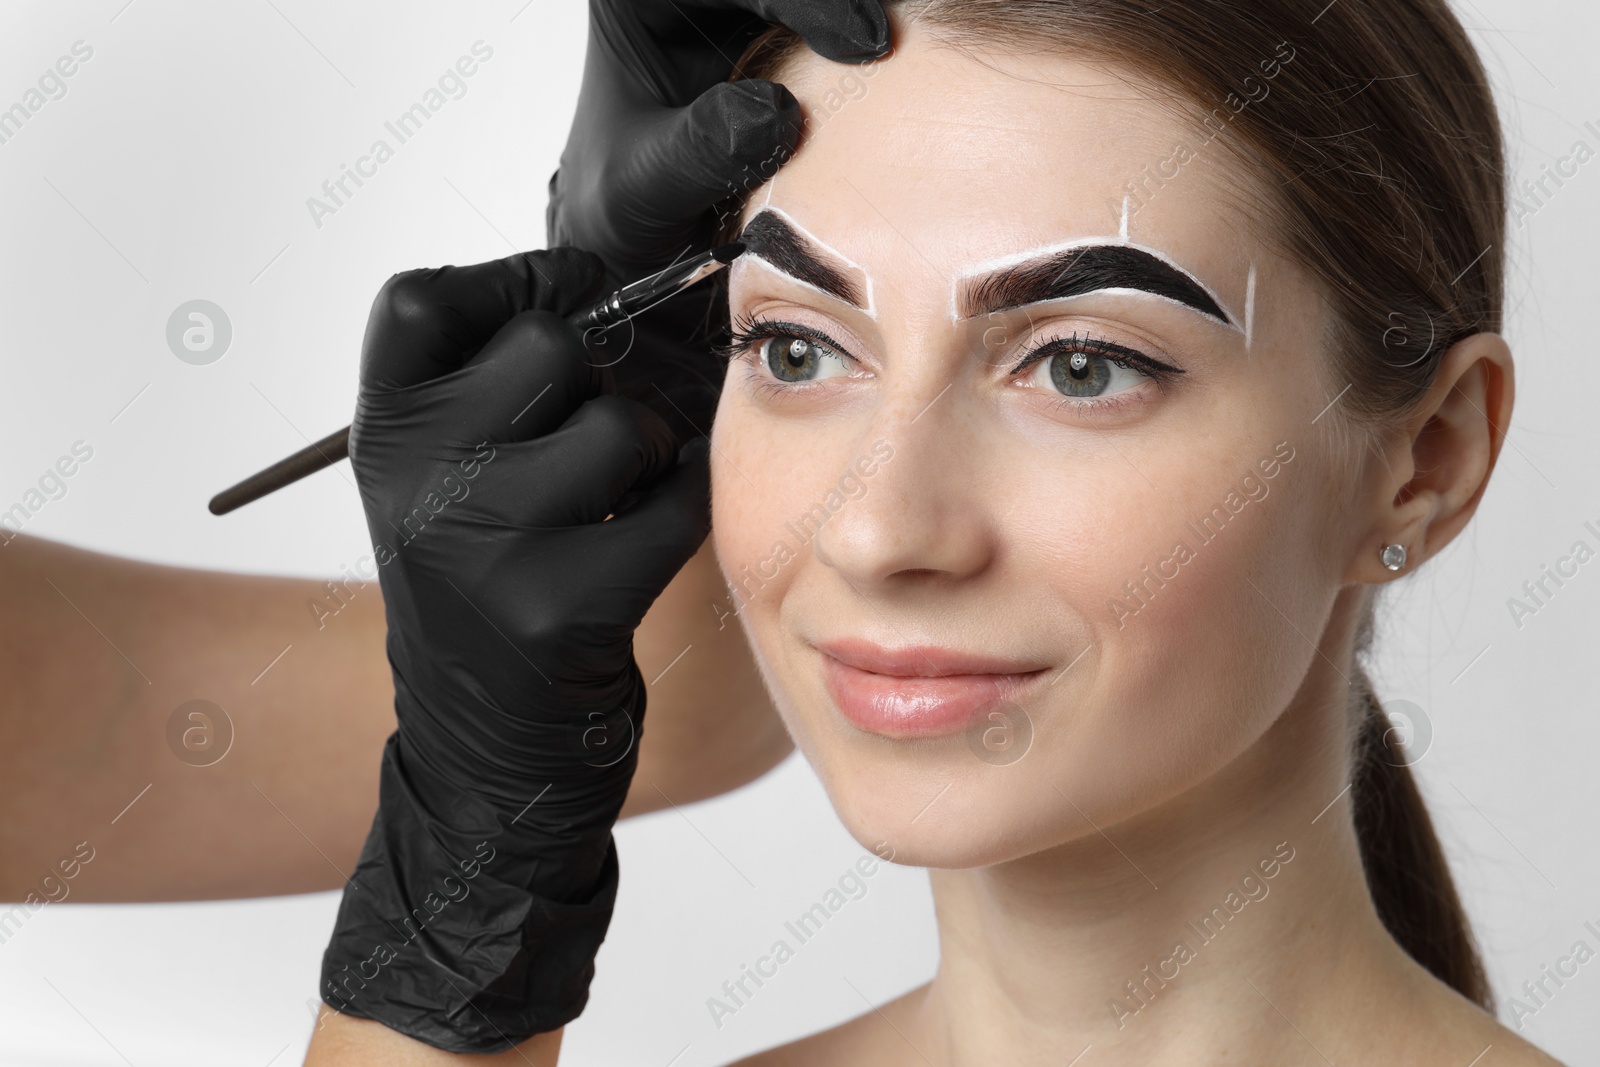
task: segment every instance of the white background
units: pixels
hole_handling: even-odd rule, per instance
[[[371,297],[389,273],[414,266],[477,262],[542,244],[545,186],[565,139],[580,73],[585,7],[581,0],[439,3],[110,1],[0,6],[0,107],[8,106],[79,39],[95,54],[0,153],[0,510],[10,506],[77,439],[95,453],[27,532],[149,560],[237,570],[329,575],[367,550],[359,502],[344,472],[328,472],[221,520],[204,510],[216,489],[350,421],[361,335]],[[1418,768],[1503,1000],[1600,924],[1600,860],[1593,846],[1599,783],[1600,561],[1589,564],[1519,630],[1505,601],[1600,523],[1600,478],[1595,467],[1594,249],[1600,236],[1600,162],[1591,162],[1513,236],[1509,332],[1519,359],[1518,403],[1509,446],[1473,527],[1389,602],[1380,641],[1379,691],[1423,707],[1434,737]],[[889,867],[720,1030],[704,1004],[865,852],[845,835],[808,766],[793,757],[775,774],[730,798],[625,823],[617,831],[626,877],[587,1013],[568,1029],[562,1064],[713,1065],[845,1019],[927,980],[937,955],[925,874]],[[0,1064],[294,1064],[308,1039],[319,962],[338,898],[331,894],[207,905],[49,906],[0,949]],[[1600,119],[1600,8],[1587,0],[1473,0],[1459,6],[1500,91],[1516,178],[1535,178]],[[495,50],[467,85],[336,214],[314,225],[304,202],[360,154],[449,67],[479,39]],[[1593,962],[1526,1024],[1523,1033],[1572,1064],[1600,1063],[1600,962]],[[198,297],[220,304],[234,326],[230,351],[208,367],[183,364],[166,348],[165,325],[174,307]]]

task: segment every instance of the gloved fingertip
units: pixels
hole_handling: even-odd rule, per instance
[[[710,447],[709,437],[703,435],[693,438],[681,446],[679,453],[679,465],[685,465],[708,462]]]
[[[559,167],[551,176],[547,184],[546,231],[548,244],[554,245],[566,243],[561,233],[561,221],[564,214],[561,209],[563,199]]]
[[[787,160],[797,142],[803,119],[798,100],[783,85],[758,79],[749,79],[738,82],[723,83],[706,92],[691,106],[690,119],[697,133],[708,143],[716,144],[729,162],[747,168],[771,160],[779,164]]]
[[[890,51],[891,45],[889,20],[880,0],[841,0],[835,3],[822,5],[825,13],[813,28],[805,29],[789,24],[801,32],[809,47],[826,58],[840,63],[863,63],[882,58]]]
[[[606,267],[601,257],[587,250],[569,245],[559,245],[540,252],[531,253],[529,257],[540,283],[553,298],[547,306],[561,315],[566,315],[600,297],[607,286]]]
[[[553,283],[583,284],[603,275],[605,265],[598,255],[573,245],[559,244],[542,251],[541,258],[547,261],[559,273],[559,277],[552,276],[547,270],[546,276]]]

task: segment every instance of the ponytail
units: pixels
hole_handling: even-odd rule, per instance
[[[1351,678],[1355,731],[1352,794],[1355,828],[1369,892],[1378,914],[1390,934],[1415,961],[1466,998],[1493,1014],[1493,996],[1472,932],[1434,828],[1389,718],[1379,703],[1366,672],[1357,661]]]

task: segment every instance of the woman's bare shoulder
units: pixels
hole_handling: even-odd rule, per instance
[[[1568,1066],[1532,1044],[1515,1032],[1489,1018],[1486,1024],[1479,1027],[1475,1042],[1481,1042],[1478,1060],[1472,1061],[1482,1067],[1493,1064],[1497,1067],[1566,1067]],[[1439,1050],[1437,1060],[1439,1064],[1458,1063],[1459,1059],[1448,1059],[1437,1043],[1434,1049]]]
[[[1416,1011],[1404,1012],[1394,1029],[1407,1033],[1401,1049],[1389,1048],[1405,1062],[1449,1065],[1467,1062],[1484,1067],[1567,1067],[1563,1063],[1534,1045],[1477,1005],[1441,983],[1430,982],[1430,990]]]
[[[798,1067],[821,1064],[831,1067],[853,1067],[858,1064],[864,1067],[893,1067],[903,1061],[921,1063],[921,1057],[904,1035],[926,989],[925,985],[839,1025],[737,1061],[727,1067]]]
[[[1567,1065],[1540,1049],[1512,1030],[1489,1017],[1482,1031],[1484,1044],[1480,1062],[1485,1067],[1492,1062],[1499,1067],[1567,1067]]]

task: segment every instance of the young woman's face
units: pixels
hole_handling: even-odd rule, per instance
[[[808,111],[810,138],[777,178],[753,194],[745,214],[751,250],[730,272],[731,315],[750,337],[731,363],[716,419],[712,455],[715,546],[741,620],[787,725],[861,843],[890,842],[900,862],[953,868],[992,863],[1047,848],[1171,801],[1250,747],[1295,698],[1360,535],[1329,445],[1335,395],[1322,346],[1325,312],[1306,273],[1251,234],[1252,193],[1226,173],[1208,127],[1178,117],[1119,77],[1061,56],[966,56],[911,31],[872,75],[805,55],[783,77]]]

